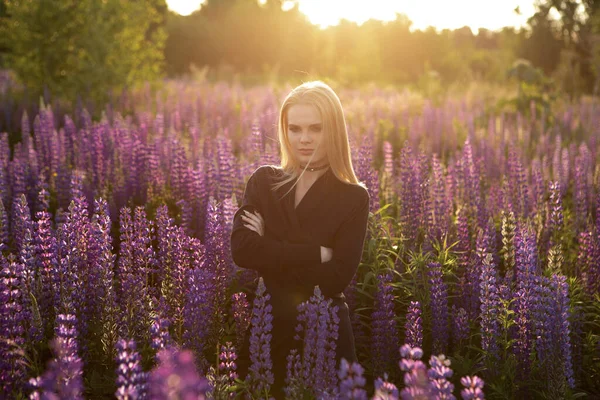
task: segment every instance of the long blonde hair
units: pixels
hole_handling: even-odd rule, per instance
[[[278,124],[278,135],[281,153],[281,166],[284,175],[282,180],[273,184],[274,191],[303,175],[307,168],[302,169],[298,160],[294,158],[287,131],[287,113],[289,108],[294,105],[301,104],[313,105],[320,113],[324,135],[319,145],[325,145],[327,149],[327,154],[331,170],[338,179],[345,183],[365,186],[356,176],[353,167],[347,129],[342,106],[337,94],[324,82],[318,80],[303,83],[292,90],[284,100],[280,110]]]

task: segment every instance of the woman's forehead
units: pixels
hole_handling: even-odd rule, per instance
[[[308,104],[294,104],[288,108],[287,113],[287,119],[288,124],[302,125],[306,124],[306,125],[322,123],[322,119],[319,111],[314,105]]]

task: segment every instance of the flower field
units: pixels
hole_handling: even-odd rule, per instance
[[[228,243],[232,222],[248,177],[259,165],[279,163],[276,124],[280,103],[289,88],[168,82],[161,91],[142,90],[124,94],[106,107],[100,120],[93,120],[83,105],[68,114],[50,101],[29,114],[17,106],[5,108],[4,121],[21,121],[0,136],[0,397],[44,399],[192,399],[269,398],[269,385],[273,383],[269,352],[270,310],[269,295],[255,271],[238,268],[232,261]],[[338,91],[345,109],[356,174],[371,193],[371,212],[362,262],[345,294],[350,308],[359,364],[334,364],[337,315],[316,286],[312,299],[299,307],[297,350],[288,356],[288,398],[351,399],[525,399],[600,398],[600,107],[585,101],[557,106],[552,115],[541,114],[534,106],[525,114],[497,111],[491,98],[476,95],[433,101],[411,93],[372,88]],[[250,371],[246,380],[236,374],[236,354],[248,329],[252,330]]]

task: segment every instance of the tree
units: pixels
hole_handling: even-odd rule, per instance
[[[163,52],[166,35],[164,27],[164,15],[166,8],[164,0],[148,0],[132,2],[117,0],[78,0],[64,1],[42,0],[31,1],[23,0],[5,0],[6,11],[5,16],[0,16],[0,45],[7,48],[8,67],[15,71],[24,84],[34,93],[41,93],[46,87],[53,95],[73,100],[78,96],[102,102],[107,100],[111,90],[121,90],[147,80],[152,80],[161,75],[163,66]]]

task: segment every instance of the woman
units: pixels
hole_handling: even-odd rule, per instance
[[[242,205],[235,214],[231,238],[231,249],[234,262],[240,267],[257,270],[263,278],[273,309],[271,352],[275,382],[270,391],[276,399],[283,399],[286,373],[286,358],[292,348],[298,347],[293,338],[297,314],[297,305],[309,299],[318,284],[326,299],[333,299],[332,306],[338,306],[339,324],[336,360],[338,367],[342,356],[349,361],[357,361],[353,334],[343,291],[351,281],[360,263],[366,234],[370,197],[364,185],[358,181],[353,169],[347,131],[341,103],[334,91],[322,81],[306,82],[292,90],[283,102],[279,116],[278,131],[281,153],[281,166],[263,166],[256,169],[247,182]],[[250,334],[248,329],[245,343],[238,356],[238,374],[244,379],[250,364],[248,351]]]

